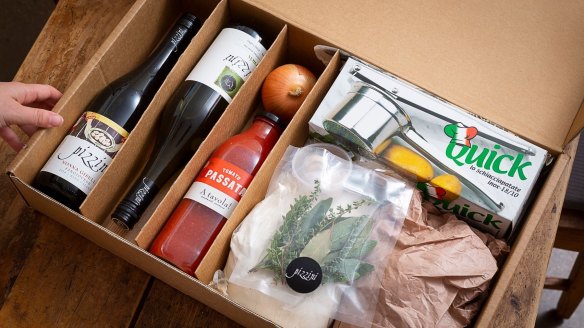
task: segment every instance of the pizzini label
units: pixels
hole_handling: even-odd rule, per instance
[[[225,28],[220,33],[215,40],[196,65],[186,79],[202,83],[219,93],[227,102],[231,102],[243,84],[255,69],[258,64],[265,54],[266,50],[261,43],[250,35],[237,29],[231,28]]]
[[[237,166],[220,158],[211,158],[202,170],[191,187],[184,197],[193,200],[205,206],[228,219],[230,217],[253,178],[254,177]]]
[[[66,180],[87,194],[91,191],[127,138],[129,133],[113,121],[102,115],[92,112],[85,112],[79,119],[41,170],[54,174]]]

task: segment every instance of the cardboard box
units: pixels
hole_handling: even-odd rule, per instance
[[[331,141],[349,149],[362,159],[371,159],[400,172],[412,181],[416,182],[423,195],[442,211],[453,213],[473,226],[498,238],[509,238],[512,230],[517,227],[524,208],[548,156],[545,150],[518,137],[429,93],[354,57],[349,57],[309,123],[310,136],[323,141]]]
[[[308,135],[307,122],[332,83],[341,65],[338,56],[324,69],[314,56],[313,45],[327,44],[344,49],[404,79],[510,130],[558,156],[554,167],[544,183],[526,219],[524,226],[477,322],[477,326],[486,325],[491,319],[526,248],[527,242],[543,215],[553,211],[554,193],[570,163],[569,157],[562,153],[565,145],[581,130],[584,123],[584,108],[581,108],[584,73],[581,61],[584,50],[584,23],[580,16],[582,4],[577,2],[557,6],[553,3],[537,3],[528,11],[522,4],[504,2],[443,4],[423,2],[362,2],[357,8],[353,2],[299,0],[292,2],[261,0],[183,1],[138,0],[68,89],[55,109],[66,118],[62,128],[40,131],[29,142],[29,147],[19,153],[6,172],[29,205],[172,286],[246,326],[262,327],[274,325],[268,318],[262,318],[226,298],[206,285],[215,270],[222,268],[228,251],[230,234],[237,224],[263,196],[272,171],[288,144],[300,146]],[[197,271],[198,281],[151,255],[144,250],[189,186],[192,179],[215,148],[230,136],[239,132],[257,105],[260,83],[272,68],[289,61],[305,65],[320,75],[319,80],[300,111],[286,130]],[[132,232],[124,234],[110,226],[108,217],[144,165],[143,158],[148,154],[155,135],[155,124],[165,103],[221,29],[231,22],[247,23],[274,40],[267,54],[195,155],[173,182],[168,184]],[[30,186],[34,177],[95,94],[107,84],[139,64],[146,56],[180,12],[187,10],[207,20],[166,80],[142,118],[102,178],[81,207],[80,215],[55,202]]]

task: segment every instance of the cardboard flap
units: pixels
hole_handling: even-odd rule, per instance
[[[555,1],[522,2],[501,0],[489,1],[383,1],[367,0],[358,2],[326,0],[319,1],[301,0],[294,1],[245,0],[351,53],[356,53],[362,58],[467,110],[485,118],[547,149],[558,152],[562,150],[568,133],[572,134],[573,121],[581,105],[584,83],[584,23],[581,15],[584,10],[584,1],[564,1],[560,7]]]
[[[573,122],[573,124],[565,139],[564,146],[571,142],[584,128],[584,99],[583,99],[579,110]]]

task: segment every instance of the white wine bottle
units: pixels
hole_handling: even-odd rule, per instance
[[[237,25],[223,29],[172,97],[165,107],[155,147],[143,173],[113,213],[112,219],[125,229],[131,229],[138,220],[163,184],[182,166],[191,158],[200,144],[209,133],[235,95],[256,67],[266,52],[266,48],[262,43],[263,39],[257,32],[246,26]]]

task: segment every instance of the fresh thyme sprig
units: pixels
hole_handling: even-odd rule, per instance
[[[266,255],[261,262],[254,267],[250,272],[253,272],[259,269],[266,269],[272,271],[276,274],[277,280],[282,280],[284,276],[286,267],[289,263],[290,251],[302,217],[313,207],[321,191],[319,181],[315,179],[315,185],[313,191],[308,195],[301,195],[294,199],[294,203],[290,205],[290,209],[283,218],[283,223],[272,239]]]
[[[373,270],[373,266],[361,260],[371,252],[376,245],[376,241],[367,240],[372,227],[372,219],[367,216],[351,217],[346,215],[363,206],[369,206],[375,203],[372,199],[361,199],[345,206],[339,205],[335,208],[331,208],[333,199],[329,198],[317,202],[321,192],[320,183],[316,179],[313,191],[308,195],[302,195],[294,199],[289,211],[283,216],[283,223],[273,237],[264,257],[250,272],[254,272],[261,269],[272,271],[276,282],[284,282],[285,269],[291,261],[300,256],[308,256],[313,258],[321,264],[323,271],[323,283],[330,282],[341,282],[350,283],[364,274]]]

